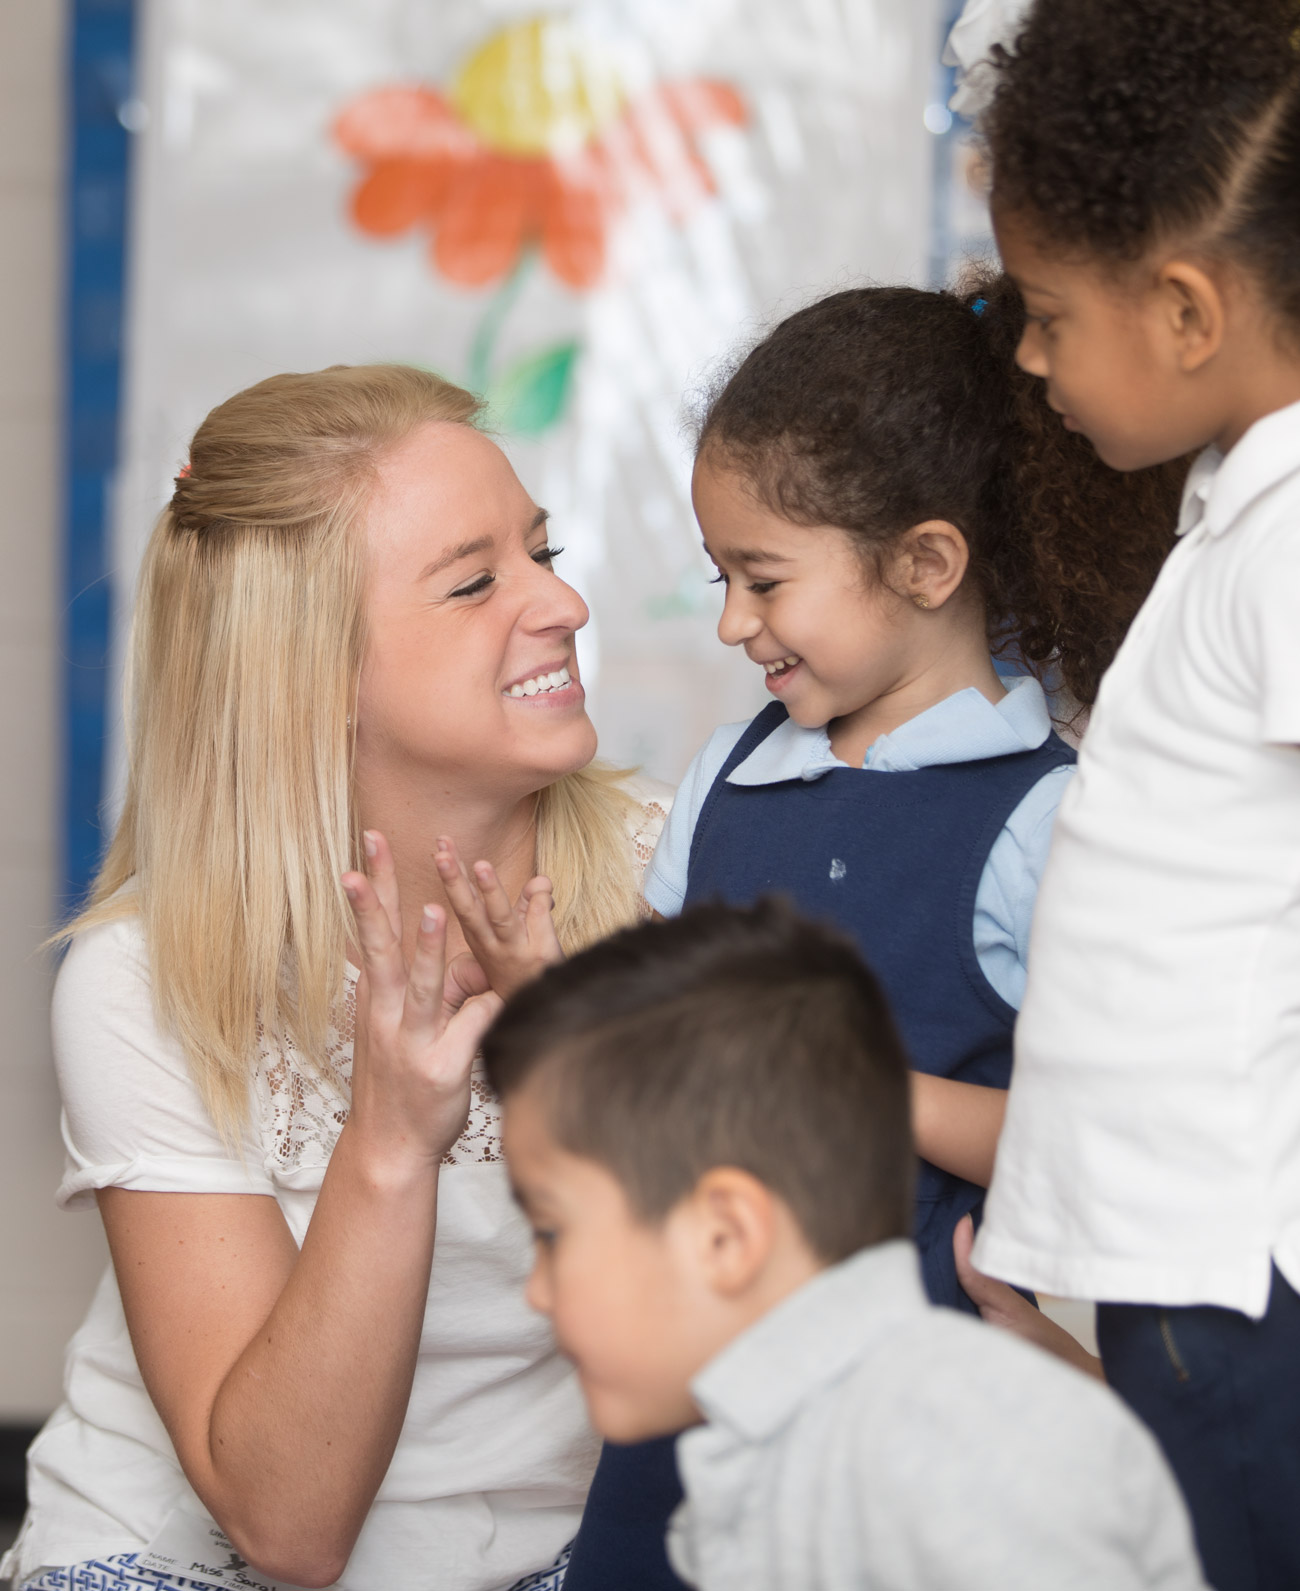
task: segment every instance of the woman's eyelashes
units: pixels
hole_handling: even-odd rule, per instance
[[[492,586],[497,579],[494,572],[484,572],[465,585],[458,587],[448,594],[452,598],[463,598],[478,595]],[[563,547],[547,545],[529,554],[532,561],[549,568],[553,562],[563,551]]]

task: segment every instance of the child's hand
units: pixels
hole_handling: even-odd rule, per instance
[[[977,1271],[971,1263],[974,1234],[973,1219],[967,1214],[955,1227],[953,1237],[953,1249],[958,1281],[985,1321],[1015,1334],[1084,1371],[1104,1380],[1101,1361],[1086,1350],[1068,1333],[1007,1284],[988,1277]]]
[[[552,916],[553,900],[550,880],[540,875],[527,883],[513,907],[490,862],[476,862],[472,875],[465,869],[450,838],[439,837],[434,860],[450,902],[457,915],[474,960],[490,987],[503,999],[540,974],[545,967],[563,959]],[[460,979],[459,957],[453,965]]]

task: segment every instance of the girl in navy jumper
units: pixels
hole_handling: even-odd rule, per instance
[[[763,668],[773,700],[752,722],[718,729],[690,767],[646,880],[646,900],[663,915],[704,898],[743,904],[771,891],[853,933],[887,990],[913,1062],[913,1126],[919,1158],[915,1231],[928,1292],[935,1302],[974,1311],[954,1272],[953,1231],[967,1213],[978,1219],[1001,1125],[1033,898],[1073,752],[1055,733],[1039,679],[1046,671],[1082,711],[1172,543],[1182,465],[1122,477],[1101,464],[1087,441],[1064,431],[1013,359],[1025,320],[1017,291],[1005,278],[988,278],[961,294],[878,287],[838,293],[788,318],[749,354],[708,404],[699,439],[692,493],[706,548],[727,591],[718,635]],[[575,1551],[568,1591],[597,1586],[593,1562],[617,1518],[623,1546],[603,1565],[607,1582],[625,1587],[675,1584],[667,1565],[651,1569],[651,1543],[676,1495],[670,1442],[605,1451]],[[645,1562],[625,1556],[638,1520],[647,1528]],[[999,653],[1022,671],[1008,690],[993,663]]]

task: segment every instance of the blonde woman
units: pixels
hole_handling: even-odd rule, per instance
[[[472,1068],[478,1041],[502,993],[563,948],[584,944],[636,915],[639,875],[663,816],[658,793],[588,768],[595,750],[573,649],[586,607],[553,571],[545,521],[492,441],[473,426],[473,398],[424,371],[377,365],[276,377],[231,398],[205,420],[146,554],[133,639],[130,779],[125,808],[88,909],[71,927],[53,1014],[69,1164],[60,1201],[101,1209],[113,1262],[69,1351],[65,1401],[31,1449],[29,1519],[4,1568],[20,1587],[187,1586],[186,1569],[227,1573],[226,1583],[452,1591],[557,1584],[597,1455],[572,1374],[522,1295],[531,1249],[499,1159],[496,1105]],[[490,863],[467,874],[459,856]]]

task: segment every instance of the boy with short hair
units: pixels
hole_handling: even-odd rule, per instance
[[[713,905],[623,932],[548,972],[513,998],[484,1043],[489,1078],[504,1102],[504,1144],[513,1183],[538,1241],[529,1295],[576,1364],[595,1427],[615,1442],[641,1441],[689,1426],[677,1448],[687,1498],[671,1522],[669,1549],[679,1573],[705,1591],[846,1591],[1014,1591],[1014,1587],[1186,1591],[1203,1587],[1182,1502],[1152,1438],[1107,1390],[1031,1347],[925,1299],[909,1231],[912,1169],[906,1060],[879,987],[848,943],[771,902],[747,911]]]

